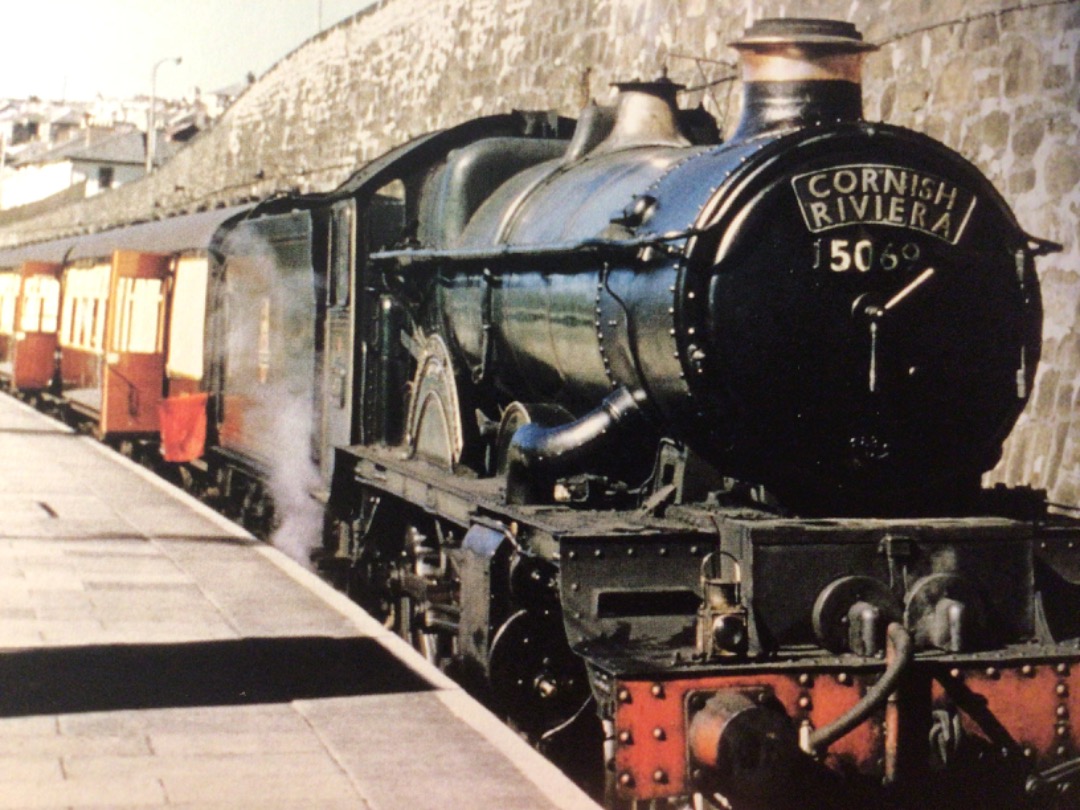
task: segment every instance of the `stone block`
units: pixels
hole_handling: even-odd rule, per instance
[[[989,48],[998,42],[999,35],[997,17],[984,17],[968,23],[963,40],[963,48],[973,51],[977,51]]]
[[[67,779],[57,782],[6,785],[0,796],[0,810],[35,807],[40,808],[76,807],[84,805],[86,796],[93,796],[101,807],[119,808],[135,806],[164,806],[168,801],[161,784],[155,779],[140,775],[131,776],[121,771],[109,777],[101,779]]]
[[[1056,425],[1053,431],[1049,453],[1048,476],[1047,485],[1051,485],[1060,478],[1062,470],[1062,461],[1071,435],[1074,427],[1071,423],[1065,422]]]
[[[967,105],[973,100],[974,88],[970,66],[966,62],[966,58],[957,58],[946,64],[938,75],[934,91],[934,104],[938,107],[953,107]]]
[[[24,734],[22,735],[0,736],[0,758],[13,757],[49,757],[62,758],[79,755],[91,755],[115,756],[127,759],[149,756],[151,752],[145,739],[137,736],[96,735],[90,736],[60,734],[41,735]]]
[[[1050,502],[1062,504],[1070,507],[1080,503],[1080,481],[1073,477],[1067,476],[1060,479],[1056,483],[1050,494]]]
[[[305,753],[322,751],[323,747],[316,734],[310,730],[298,731],[266,731],[253,727],[244,727],[231,732],[210,732],[197,734],[169,732],[157,732],[149,734],[149,742],[156,754],[168,757],[241,755]]]
[[[43,737],[47,738],[59,734],[59,725],[58,720],[55,716],[47,715],[33,715],[24,717],[11,717],[0,719],[0,737],[8,738],[29,737]]]
[[[254,807],[270,802],[292,801],[310,807],[321,807],[325,802],[353,800],[359,809],[366,806],[350,779],[324,751],[315,754],[295,753],[243,756],[163,757],[151,770],[160,780],[172,802],[181,803],[219,802],[224,804],[235,803]]]
[[[1030,158],[1035,154],[1046,135],[1046,121],[1040,117],[1019,118],[1013,131],[1011,139],[1011,145],[1014,155],[1019,158]]]
[[[1041,415],[1050,415],[1052,411],[1052,405],[1056,398],[1056,391],[1062,374],[1055,368],[1044,366],[1042,371],[1036,379],[1034,395],[1032,399],[1032,409],[1034,414]]]
[[[1064,88],[1068,86],[1071,78],[1070,73],[1070,68],[1066,65],[1050,65],[1047,69],[1043,78],[1043,88],[1046,90],[1054,90]]]
[[[1030,42],[1025,41],[1014,45],[1004,60],[1004,92],[1007,98],[1013,98],[1038,92],[1041,87],[1042,77],[1042,68],[1039,50]]]
[[[1054,354],[1053,362],[1061,371],[1064,383],[1063,387],[1072,390],[1077,372],[1080,371],[1080,333],[1074,332],[1069,333],[1060,341]],[[1060,412],[1064,415],[1071,415],[1072,401],[1059,400]]]
[[[1028,467],[1028,460],[1032,430],[1031,423],[1017,427],[1013,432],[1005,446],[1004,469],[1004,482],[1014,485],[1027,480]]]
[[[1035,188],[1037,176],[1035,169],[1030,168],[1022,171],[1014,172],[1009,176],[1008,187],[1008,191],[1010,195],[1019,195],[1029,191]]]
[[[1073,191],[1080,182],[1080,156],[1075,145],[1070,145],[1064,143],[1054,146],[1046,162],[1044,172],[1044,182],[1047,193],[1054,197],[1063,196]]]
[[[1053,430],[1052,424],[1046,420],[1040,420],[1036,424],[1030,449],[1030,466],[1026,479],[1033,485],[1041,488],[1046,487],[1048,481],[1056,477],[1058,471],[1050,469],[1049,459]]]
[[[976,121],[969,131],[969,138],[974,147],[964,149],[972,154],[977,154],[979,147],[987,147],[993,150],[1000,150],[1006,145],[1009,135],[1010,116],[1005,112],[996,109]]]
[[[556,806],[584,808],[590,804],[570,786],[566,803],[554,805],[537,785],[522,776],[536,774],[535,767],[527,760],[521,771],[515,768],[510,757],[501,752],[471,726],[454,717],[434,693],[404,699],[394,695],[345,700],[302,702],[299,706],[341,764],[373,805],[380,808],[425,806],[424,784],[406,782],[397,777],[402,755],[427,764],[429,782],[446,785],[449,795],[472,794],[475,806],[517,810]],[[358,752],[354,741],[356,728],[365,728],[366,749]],[[392,725],[379,721],[388,715],[399,719]],[[439,734],[429,734],[431,728],[439,728]],[[531,751],[523,756],[535,756]]]

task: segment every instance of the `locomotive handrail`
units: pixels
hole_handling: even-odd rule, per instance
[[[854,729],[885,703],[897,687],[900,679],[913,659],[914,647],[910,633],[900,623],[891,623],[887,632],[892,661],[888,663],[882,677],[866,693],[863,698],[833,722],[810,733],[805,747],[808,753],[819,755],[824,753],[828,747]]]
[[[616,254],[632,253],[649,247],[670,250],[669,243],[701,236],[717,228],[714,224],[703,227],[695,227],[664,234],[647,234],[631,239],[609,239],[593,238],[572,242],[541,245],[506,245],[496,248],[454,249],[401,249],[377,251],[369,254],[368,259],[373,263],[395,263],[401,268],[411,264],[464,263],[491,261],[508,258],[539,258],[583,253]],[[1029,237],[1033,244],[1027,248],[1034,257],[1061,250],[1061,245]],[[996,253],[993,251],[953,249],[955,254],[972,258],[978,258]]]
[[[1033,774],[1029,777],[1025,785],[1025,790],[1029,796],[1036,796],[1056,789],[1060,789],[1071,784],[1076,776],[1080,774],[1080,758],[1074,758],[1051,767],[1041,772]]]
[[[637,238],[616,240],[594,238],[575,242],[544,245],[505,245],[498,248],[413,250],[407,249],[373,252],[368,258],[374,263],[395,263],[403,267],[412,264],[426,264],[446,262],[458,262],[469,263],[510,258],[537,258],[584,253],[634,253],[644,248],[665,248],[670,243],[701,235],[704,231],[695,228],[664,234],[647,234]]]

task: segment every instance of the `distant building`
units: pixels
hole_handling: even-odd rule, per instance
[[[71,138],[57,146],[25,149],[7,163],[7,169],[0,181],[0,210],[6,210],[42,200],[78,185],[84,186],[84,196],[91,196],[105,190],[139,179],[145,172],[145,133],[128,126],[115,129],[85,128],[83,137]],[[165,163],[180,146],[160,134],[157,143],[157,164]]]
[[[146,95],[128,99],[108,99],[100,97],[90,102],[55,102],[38,99],[0,100],[0,212],[34,204],[26,213],[39,213],[44,205],[65,204],[73,199],[91,196],[138,179],[145,175],[147,117],[150,100]],[[165,164],[179,148],[218,118],[246,85],[240,84],[204,96],[197,88],[192,100],[155,99],[155,118],[157,126],[155,165]],[[20,217],[13,212],[3,218]]]

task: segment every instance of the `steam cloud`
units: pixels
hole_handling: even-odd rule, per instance
[[[263,229],[258,221],[247,227],[241,226],[230,237],[227,249],[230,259],[226,272],[226,307],[217,315],[227,321],[224,420],[221,443],[254,460],[267,471],[267,484],[274,504],[275,526],[271,538],[272,544],[305,566],[310,566],[310,552],[319,545],[322,526],[322,508],[311,494],[320,484],[320,475],[313,458],[316,395],[320,386],[314,356],[316,301],[309,254],[297,254],[297,242],[273,242],[259,232]]]
[[[269,437],[272,441],[272,451],[269,485],[274,503],[276,527],[271,537],[271,543],[297,561],[310,568],[310,553],[319,545],[322,526],[322,507],[310,494],[320,485],[319,473],[311,459],[311,441],[310,428],[313,423],[312,397],[310,389],[305,397],[286,393],[283,397],[275,395],[260,403],[260,408],[270,409],[272,416]]]

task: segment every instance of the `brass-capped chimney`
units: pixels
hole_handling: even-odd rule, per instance
[[[740,52],[744,85],[742,117],[733,137],[739,139],[784,129],[823,123],[862,120],[861,70],[863,56],[878,47],[866,42],[853,24],[834,20],[792,18],[759,20],[746,30],[743,37],[729,44]]]

